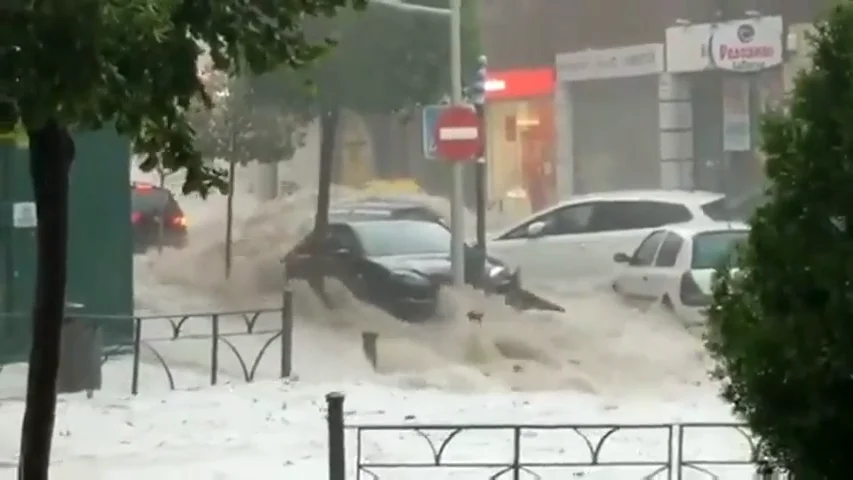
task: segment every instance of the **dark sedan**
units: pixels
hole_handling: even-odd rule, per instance
[[[145,183],[132,183],[131,188],[131,201],[132,205],[131,222],[133,231],[134,253],[143,253],[152,248],[160,248],[164,247],[181,248],[186,247],[188,238],[187,223],[187,218],[172,194],[168,189]]]
[[[330,223],[329,234],[318,255],[311,255],[308,238],[287,255],[285,263],[290,278],[306,278],[319,274],[338,278],[361,300],[375,305],[404,320],[415,321],[432,318],[436,310],[440,287],[451,283],[450,231],[441,223],[417,220],[343,220]],[[466,279],[469,283],[485,275],[485,289],[493,293],[511,296],[518,288],[518,273],[509,271],[501,262],[491,258],[487,260],[485,272],[479,272],[474,255],[466,255]]]

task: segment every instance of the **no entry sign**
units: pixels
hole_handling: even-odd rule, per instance
[[[442,159],[455,162],[473,161],[482,153],[480,129],[480,121],[473,109],[467,106],[451,106],[442,112],[437,119],[435,136],[437,156]]]

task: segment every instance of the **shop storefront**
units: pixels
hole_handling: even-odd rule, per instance
[[[783,63],[785,56],[784,28],[782,16],[766,16],[724,22],[670,27],[666,32],[667,81],[679,90],[686,105],[673,129],[686,132],[689,139],[672,135],[670,143],[678,144],[679,150],[688,154],[665,159],[668,186],[686,188],[692,187],[736,194],[756,188],[763,181],[763,170],[759,152],[758,118],[765,108],[778,102],[784,95]]]
[[[486,120],[490,198],[495,200],[520,199],[526,210],[538,210],[556,201],[554,105],[553,100],[555,77],[553,68],[541,68],[489,72],[489,79],[486,86],[487,116]]]
[[[556,56],[557,83],[556,99],[556,121],[560,139],[558,147],[558,181],[561,194],[577,193],[636,188],[656,188],[660,185],[659,146],[659,106],[658,91],[659,76],[664,70],[664,44],[643,44],[616,48],[565,53]]]

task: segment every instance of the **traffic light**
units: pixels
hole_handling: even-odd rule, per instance
[[[481,55],[478,59],[478,67],[474,79],[470,88],[470,97],[472,102],[476,105],[484,105],[486,98],[487,70],[487,58],[485,55]]]

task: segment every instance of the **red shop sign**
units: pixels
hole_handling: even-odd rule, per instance
[[[556,77],[554,68],[538,68],[536,69],[525,69],[489,72],[486,87],[486,94],[487,100],[501,100],[553,95],[555,89]]]

